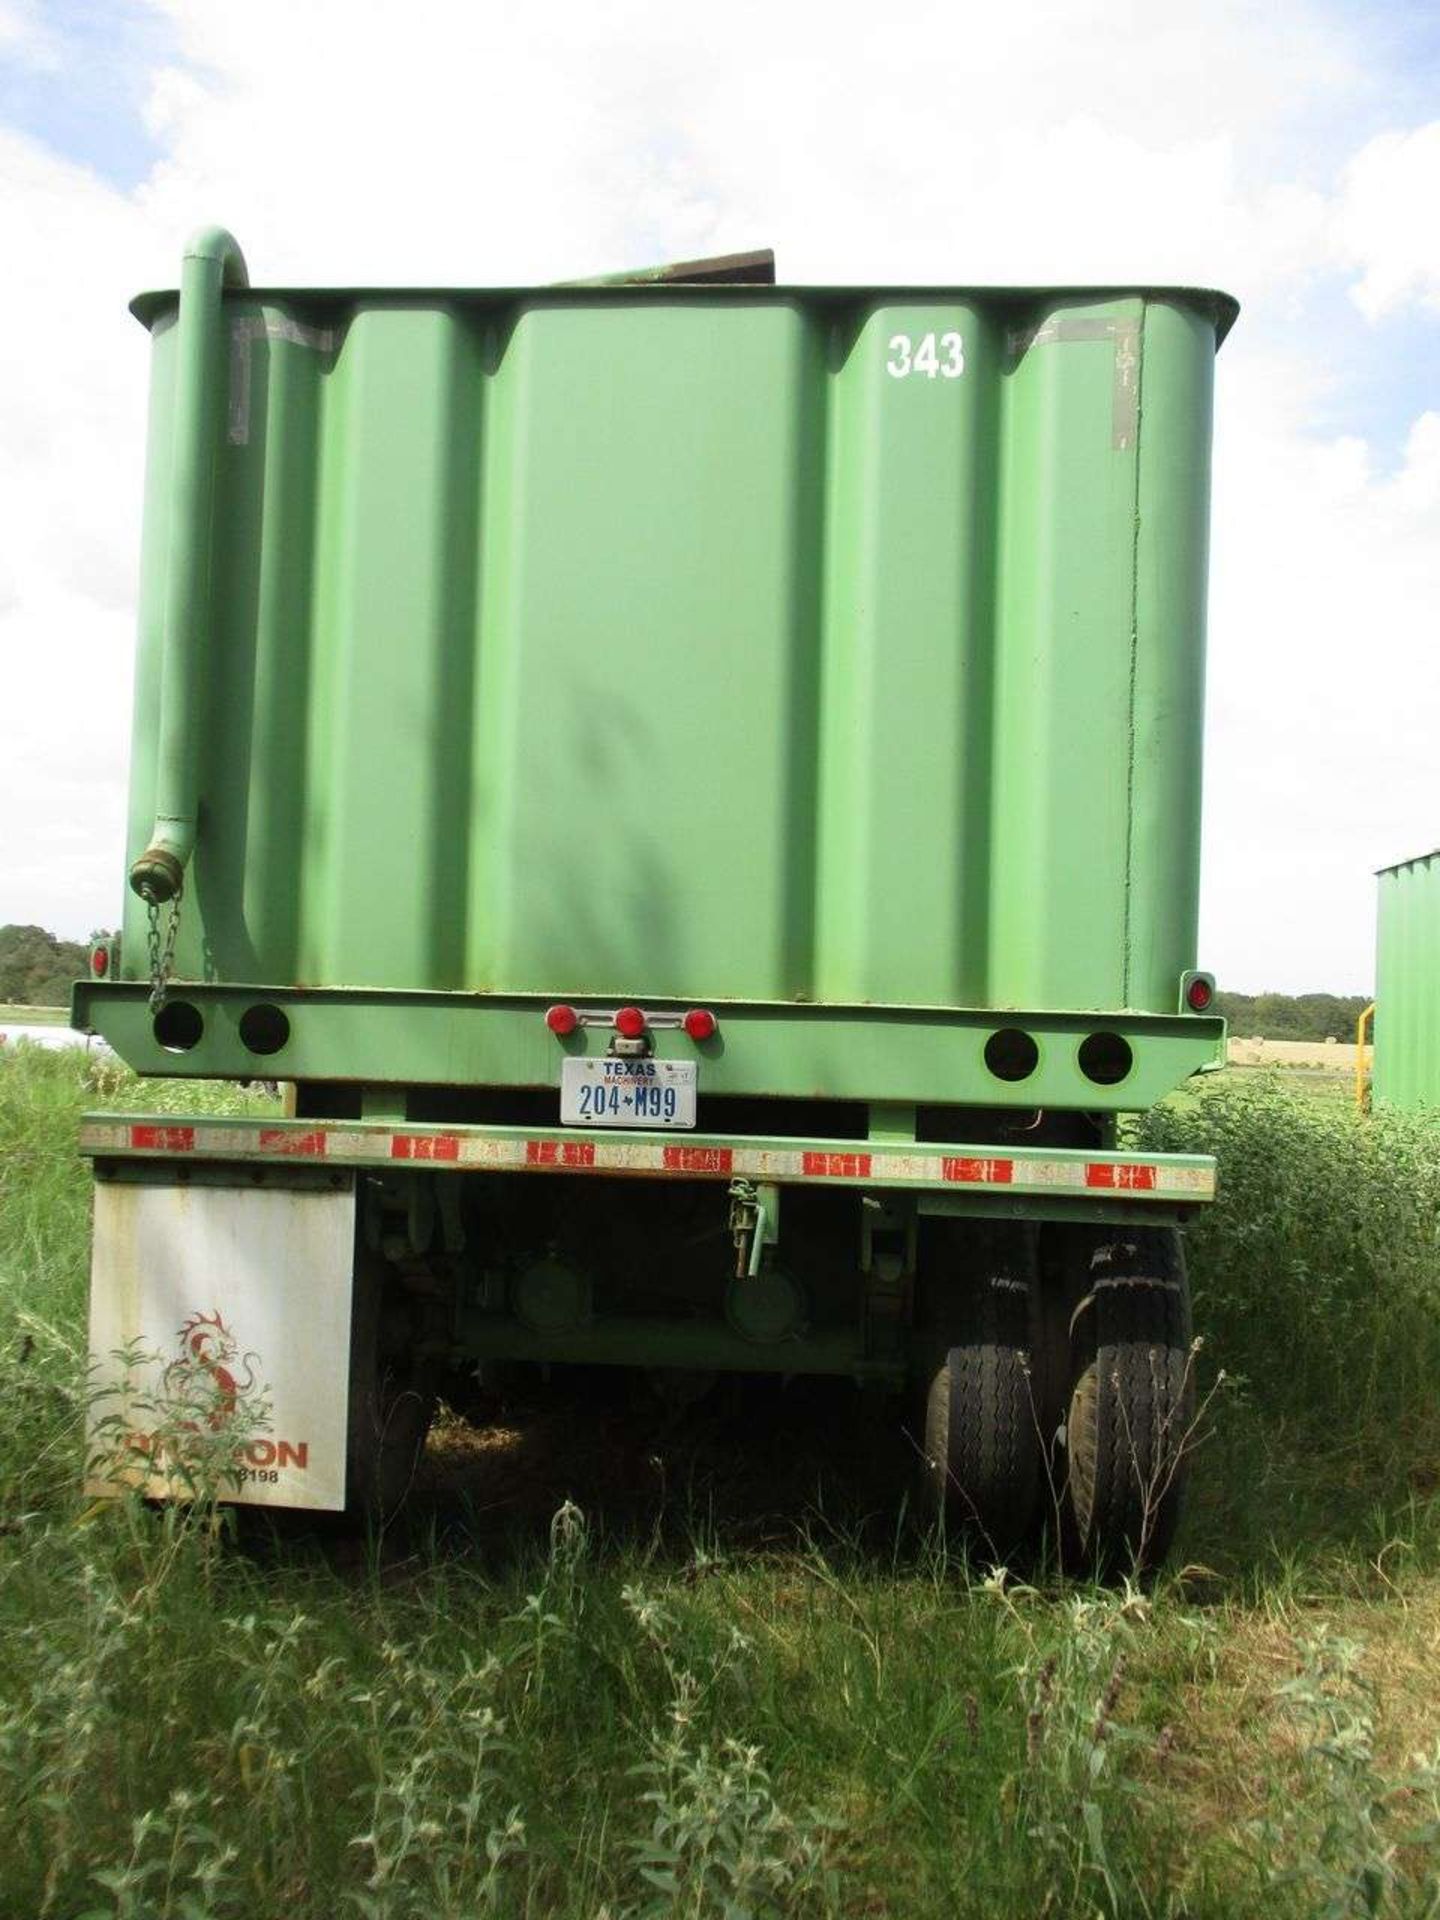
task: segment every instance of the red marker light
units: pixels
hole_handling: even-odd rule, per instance
[[[1186,1002],[1191,1010],[1198,1013],[1203,1013],[1211,1006],[1214,995],[1213,985],[1208,979],[1197,976],[1191,980],[1186,990]]]
[[[645,1016],[639,1008],[632,1006],[626,1006],[619,1009],[614,1016],[614,1026],[621,1036],[628,1039],[637,1039],[645,1033],[647,1024]]]
[[[715,1016],[710,1010],[696,1008],[688,1011],[684,1017],[683,1026],[686,1033],[692,1040],[698,1042],[710,1039],[717,1031],[718,1023]]]
[[[560,1037],[564,1037],[573,1033],[578,1025],[578,1016],[576,1010],[568,1004],[558,1004],[549,1008],[545,1016],[546,1024],[550,1031]]]
[[[108,949],[102,946],[98,946],[92,950],[90,963],[93,974],[98,978],[102,978],[108,973],[109,959]]]

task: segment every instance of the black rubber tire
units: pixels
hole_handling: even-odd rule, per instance
[[[436,1406],[433,1385],[415,1356],[421,1329],[421,1314],[385,1262],[362,1249],[357,1257],[352,1305],[345,1512],[352,1518],[385,1525],[396,1515],[410,1492]]]
[[[1031,1380],[1036,1281],[1033,1233],[1024,1227],[1001,1228],[946,1221],[949,1231],[934,1235],[922,1281],[918,1425],[921,1449],[921,1494],[926,1516],[966,1535],[990,1558],[1002,1562],[1030,1542],[1036,1521],[1041,1474],[1040,1444]]]
[[[1170,1549],[1182,1509],[1195,1409],[1190,1300],[1180,1235],[1175,1229],[1115,1227],[1098,1231],[1091,1240],[1070,1322],[1070,1378],[1065,1423],[1064,1508],[1067,1555],[1078,1571],[1114,1577],[1154,1570]]]

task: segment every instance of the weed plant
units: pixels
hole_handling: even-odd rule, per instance
[[[1257,1567],[1273,1580],[1276,1560],[1311,1564],[1330,1549],[1367,1558],[1393,1541],[1400,1550],[1435,1541],[1434,1508],[1440,1481],[1440,1126],[1400,1113],[1361,1118],[1347,1105],[1294,1095],[1277,1074],[1217,1079],[1147,1115],[1136,1130],[1143,1145],[1159,1151],[1214,1152],[1220,1165],[1220,1198],[1191,1222],[1186,1234],[1197,1325],[1204,1337],[1202,1391],[1223,1367],[1226,1389],[1211,1425],[1216,1459],[1201,1480],[1187,1543],[1189,1551],[1216,1565]]]
[[[965,1562],[955,1545],[846,1506],[844,1488],[741,1539],[692,1492],[664,1493],[639,1526],[560,1502],[549,1524],[483,1525],[479,1514],[357,1545],[313,1538],[238,1546],[227,1512],[205,1497],[167,1508],[79,1499],[89,1176],[72,1149],[85,1106],[237,1111],[257,1098],[221,1087],[147,1086],[73,1056],[24,1051],[0,1064],[0,1915],[6,1920],[308,1920],[504,1916],[1110,1916],[1434,1916],[1440,1911],[1434,1647],[1440,1644],[1435,1515],[1436,1207],[1440,1152],[1424,1130],[1357,1119],[1267,1088],[1220,1086],[1146,1120],[1152,1144],[1219,1152],[1224,1199],[1193,1231],[1191,1255],[1207,1367],[1243,1376],[1243,1390],[1215,1397],[1176,1573],[1148,1592],[1099,1590]]]

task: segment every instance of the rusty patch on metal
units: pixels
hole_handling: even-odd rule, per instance
[[[648,277],[662,283],[705,284],[751,284],[774,285],[776,278],[774,253],[770,248],[673,264],[657,269]]]
[[[592,288],[658,285],[774,285],[776,279],[774,250],[761,249],[627,271],[620,273],[557,283],[561,287]]]

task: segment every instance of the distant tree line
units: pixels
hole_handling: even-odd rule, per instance
[[[1365,996],[1339,996],[1323,993],[1292,995],[1265,993],[1251,995],[1222,991],[1216,994],[1216,1010],[1227,1019],[1232,1037],[1322,1041],[1331,1036],[1342,1042],[1354,1039],[1358,1016],[1368,1003]]]
[[[43,1006],[69,1006],[71,984],[88,973],[90,942],[63,941],[36,925],[11,925],[0,927],[0,1003]],[[114,937],[98,931],[91,940]]]

